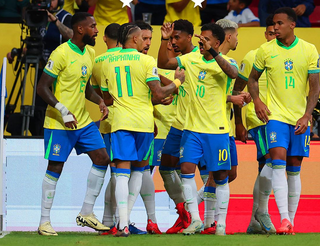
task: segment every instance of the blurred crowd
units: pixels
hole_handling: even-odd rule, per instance
[[[111,23],[116,23],[123,24],[129,21],[139,20],[143,20],[152,25],[161,25],[165,22],[172,22],[178,19],[187,19],[195,26],[200,26],[207,23],[214,22],[224,18],[236,22],[240,27],[245,26],[265,26],[266,17],[276,9],[280,7],[292,7],[298,16],[297,27],[311,27],[309,17],[313,12],[318,1],[308,0],[210,0],[199,0],[195,1],[189,0],[131,0],[92,0],[64,0],[63,9],[72,14],[78,11],[87,11],[94,14],[97,23],[106,26]],[[24,9],[30,1],[37,2],[42,0],[0,0],[0,22],[18,22]],[[200,2],[201,7],[196,4]]]

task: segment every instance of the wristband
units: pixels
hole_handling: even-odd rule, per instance
[[[176,79],[171,82],[174,83],[177,89],[178,87],[179,89],[180,84],[181,86],[181,81],[178,79]]]
[[[55,106],[55,107],[61,114],[62,118],[64,122],[65,123],[69,122],[74,121],[74,118],[72,114],[68,114],[69,112],[69,111],[62,103],[58,102]]]
[[[170,38],[164,39],[166,38],[161,37],[161,41],[162,40],[168,41],[169,39]]]
[[[56,23],[59,19],[56,15],[56,19],[53,21],[51,22],[55,24],[56,24]]]
[[[212,47],[208,50],[207,50],[213,57],[214,58],[219,55]]]

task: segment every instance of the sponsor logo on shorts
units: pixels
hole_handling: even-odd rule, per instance
[[[271,131],[270,136],[271,143],[277,142],[276,136],[276,132],[272,132]]]
[[[157,161],[161,161],[162,151],[163,150],[159,150],[158,152],[157,150]]]
[[[219,163],[218,162],[218,166],[220,166],[228,163],[227,162],[227,161]]]
[[[53,155],[55,155],[59,156],[59,155],[61,149],[61,145],[57,144],[56,143],[53,147]]]
[[[183,157],[184,147],[180,147],[180,158],[182,158]]]

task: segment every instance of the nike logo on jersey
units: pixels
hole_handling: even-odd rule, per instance
[[[172,72],[165,72],[165,75],[167,75],[171,73]]]
[[[222,163],[218,163],[218,167],[219,166],[226,164],[228,162],[220,162]]]
[[[193,62],[192,60],[191,64],[194,64],[192,65],[197,64],[199,64],[197,62]]]
[[[275,58],[280,55],[278,54],[279,55],[277,55],[272,56],[271,54],[271,59]]]
[[[71,61],[71,65],[72,64],[78,60],[73,60],[75,61]]]

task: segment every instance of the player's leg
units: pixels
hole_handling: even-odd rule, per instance
[[[49,160],[47,169],[42,185],[41,217],[38,232],[41,235],[58,235],[54,230],[51,225],[50,218],[50,212],[52,207],[53,201],[55,195],[56,185],[62,171],[64,163],[67,159],[72,150],[72,149],[75,144],[76,140],[73,135],[75,131],[70,133],[71,135],[69,136],[67,131],[62,130],[58,130],[44,129],[45,158]]]
[[[229,181],[228,181],[229,183],[236,179],[237,175],[237,168],[238,164],[237,151],[236,146],[235,139],[232,135],[232,137],[229,137],[230,149],[231,166],[231,170],[228,171]]]
[[[293,126],[290,126],[291,137],[291,141],[288,149],[287,158],[287,175],[288,181],[287,179],[288,185],[288,208],[290,220],[293,227],[294,223],[294,220],[300,198],[301,190],[301,182],[300,173],[303,157],[309,157],[310,143],[310,126],[304,134],[299,135],[295,135],[295,130]]]
[[[197,199],[198,206],[201,202],[205,201],[204,200],[204,190],[209,177],[209,171],[206,170],[205,164],[201,165],[199,162],[198,166],[201,178],[203,182],[203,186],[198,190]]]
[[[281,219],[281,223],[285,222],[290,220],[288,213],[288,188],[286,174],[286,167],[287,149],[289,148],[290,138],[290,129],[289,125],[275,120],[270,120],[266,126],[267,132],[267,140],[269,151],[272,161],[272,167],[273,171],[272,178],[272,184],[274,192],[275,199],[278,207]],[[265,227],[267,231],[269,229]]]
[[[266,133],[265,126],[261,126],[254,128],[249,131],[254,140],[256,144],[257,152],[257,159],[259,163],[259,172],[254,186],[253,197],[254,202],[252,212],[251,220],[248,228],[246,233],[275,233],[275,229],[268,212],[268,207],[269,197],[271,193],[272,187],[272,173],[273,173],[270,155],[269,154],[266,141]],[[266,226],[261,226],[261,224],[264,225]]]
[[[188,235],[203,231],[203,224],[200,218],[198,207],[197,198],[197,187],[195,179],[195,173],[196,167],[203,155],[202,143],[199,134],[189,131],[184,131],[182,136],[181,143],[180,153],[181,169],[181,176],[182,188],[185,199],[192,219],[191,223],[187,228],[183,230],[183,233]]]

